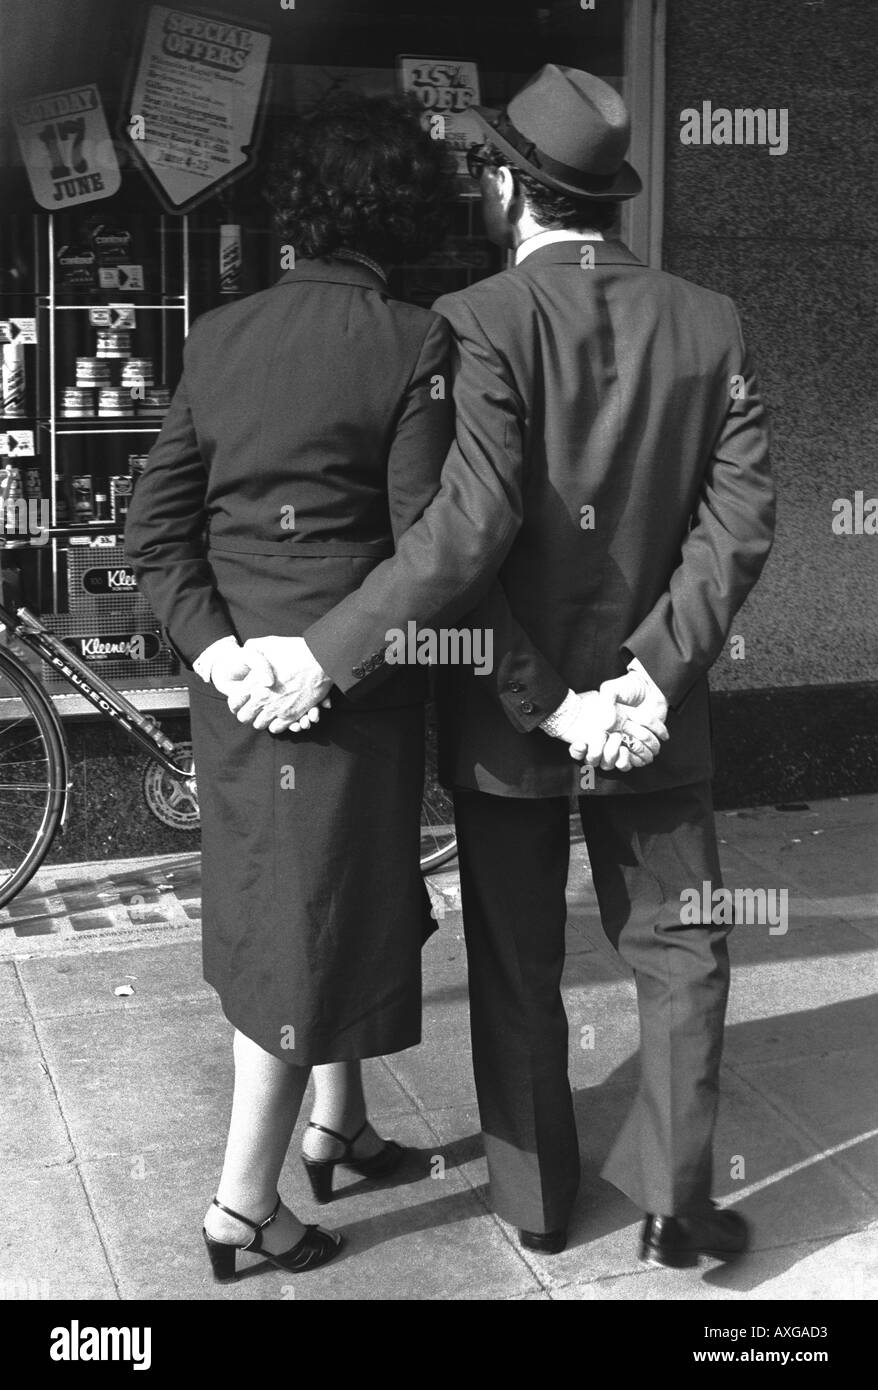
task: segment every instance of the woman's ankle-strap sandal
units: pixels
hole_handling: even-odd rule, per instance
[[[358,1159],[353,1157],[353,1148],[370,1123],[367,1119],[353,1137],[348,1138],[321,1124],[311,1121],[307,1127],[328,1135],[343,1145],[343,1152],[338,1158],[317,1160],[302,1154],[302,1161],[316,1201],[322,1205],[332,1200],[334,1171],[337,1166],[348,1167],[364,1177],[374,1179],[387,1177],[399,1167],[406,1150],[394,1141],[385,1141],[382,1149],[367,1158]]]
[[[236,1256],[238,1251],[260,1254],[278,1268],[290,1273],[302,1273],[326,1263],[338,1253],[344,1243],[341,1234],[329,1232],[316,1225],[308,1225],[301,1240],[286,1252],[275,1254],[265,1249],[262,1243],[262,1233],[277,1217],[282,1203],[279,1195],[274,1210],[261,1222],[257,1223],[228,1207],[214,1197],[211,1204],[251,1229],[255,1234],[246,1245],[232,1244],[214,1239],[203,1227],[203,1234],[215,1281],[225,1283],[235,1281],[238,1276],[236,1270]]]

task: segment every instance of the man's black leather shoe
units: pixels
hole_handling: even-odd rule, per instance
[[[718,1209],[713,1204],[703,1215],[671,1216],[647,1214],[641,1234],[640,1258],[646,1262],[677,1268],[690,1267],[696,1264],[701,1254],[728,1261],[746,1251],[749,1237],[749,1228],[744,1218],[736,1212]]]
[[[567,1233],[565,1229],[540,1233],[532,1232],[521,1229],[519,1233],[520,1242],[523,1248],[546,1254],[558,1254],[566,1247]]]

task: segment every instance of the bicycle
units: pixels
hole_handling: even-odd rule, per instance
[[[0,908],[6,905],[25,887],[45,859],[57,833],[66,823],[72,783],[65,731],[54,705],[40,680],[14,652],[0,647]],[[184,832],[198,831],[200,824],[197,785],[191,743],[173,743],[155,719],[140,712],[127,698],[111,686],[22,605],[10,610],[0,603],[0,624],[8,640],[15,640],[54,669],[96,709],[142,747],[149,757],[142,776],[142,791],[150,812],[163,824]],[[456,841],[443,792],[427,782],[422,806],[421,869],[426,873],[449,861],[456,852]]]

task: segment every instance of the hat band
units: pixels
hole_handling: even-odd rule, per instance
[[[490,126],[528,162],[543,172],[559,180],[575,185],[586,196],[590,193],[601,193],[612,187],[619,173],[603,176],[591,175],[551,157],[524,136],[512,122],[504,109]]]

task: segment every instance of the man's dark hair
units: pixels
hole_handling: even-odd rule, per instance
[[[387,264],[416,260],[436,249],[443,241],[455,187],[447,147],[429,135],[420,125],[421,106],[410,96],[364,97],[346,93],[331,96],[285,130],[276,145],[269,175],[267,193],[278,233],[304,258],[323,258],[342,248],[359,251]]]
[[[615,227],[619,206],[618,201],[581,198],[554,190],[511,162],[509,157],[490,144],[486,144],[478,153],[491,168],[509,167],[516,180],[518,190],[525,195],[533,218],[546,230],[568,230],[607,233]]]

